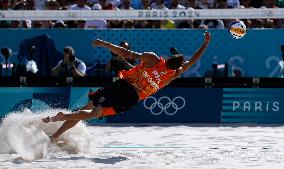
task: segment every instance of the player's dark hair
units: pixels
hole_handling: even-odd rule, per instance
[[[166,64],[167,68],[174,70],[175,70],[179,69],[182,65],[184,61],[184,56],[181,54],[176,54],[170,57],[166,60]]]

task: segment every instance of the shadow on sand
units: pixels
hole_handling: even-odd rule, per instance
[[[84,160],[91,161],[97,163],[110,164],[114,164],[119,162],[128,160],[128,158],[121,156],[117,156],[117,157],[101,158],[95,158],[79,157],[74,157],[64,158],[60,158],[54,157],[50,159],[52,159],[65,161],[74,160]]]

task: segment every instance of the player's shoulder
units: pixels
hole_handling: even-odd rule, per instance
[[[146,59],[144,60],[152,61],[156,61],[160,60],[160,58],[156,53],[152,52],[144,52],[143,54],[142,52],[141,59],[143,58],[143,60]]]
[[[174,76],[173,74],[174,79],[177,78],[179,78],[183,72],[183,70],[181,66],[180,68],[176,70]]]
[[[160,61],[160,57],[158,57],[158,55],[153,52],[144,52],[143,54],[142,52],[140,59],[138,60],[142,61],[150,67],[151,67],[159,63]]]

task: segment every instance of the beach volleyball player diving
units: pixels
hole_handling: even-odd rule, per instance
[[[204,41],[200,48],[197,50],[189,60],[185,60],[183,54],[176,54],[166,59],[162,58],[151,52],[138,53],[99,39],[93,41],[93,47],[104,47],[108,49],[112,52],[123,58],[132,58],[138,60],[140,64],[128,70],[123,70],[119,72],[119,79],[110,85],[100,89],[95,92],[89,92],[89,102],[78,111],[71,114],[65,114],[61,112],[52,117],[46,117],[41,120],[46,123],[48,122],[65,121],[62,125],[50,138],[53,143],[62,133],[63,133],[77,124],[81,120],[115,115],[128,110],[142,100],[152,95],[162,88],[169,84],[173,80],[179,77],[182,73],[186,71],[201,58],[211,39],[210,33],[206,32],[204,35]]]

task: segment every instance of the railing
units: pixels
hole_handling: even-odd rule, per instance
[[[284,18],[284,9],[278,8],[267,8],[253,9],[249,8],[247,9],[202,9],[170,10],[47,10],[49,11],[41,10],[16,10],[18,11],[12,10],[0,11],[0,20],[22,20],[26,19],[33,20],[79,20],[83,19],[92,20],[96,19],[119,20],[119,19],[126,20],[165,20],[170,19],[174,20],[189,19],[236,19],[234,18],[242,19],[275,18]]]
[[[211,78],[205,77],[200,78],[180,78],[175,80],[168,85],[171,87],[179,87],[202,88],[258,88],[256,87],[263,88],[284,88],[284,79],[280,78],[230,78],[215,77]],[[17,87],[21,86],[26,87],[60,87],[64,86],[69,87],[67,86],[78,87],[99,87],[107,85],[112,83],[117,78],[108,78],[86,77],[83,78],[79,77],[0,77],[0,87]]]

